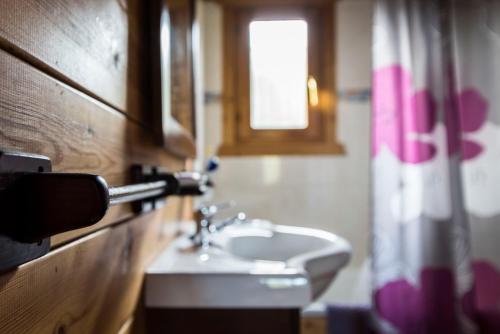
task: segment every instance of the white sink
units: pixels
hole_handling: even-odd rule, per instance
[[[299,308],[307,305],[320,295],[326,289],[340,269],[350,260],[351,248],[347,241],[333,234],[315,229],[278,225],[262,220],[253,220],[246,223],[227,227],[221,232],[216,232],[210,236],[212,246],[205,248],[193,248],[187,234],[180,237],[159,256],[147,270],[145,288],[145,301],[147,307],[174,308]]]

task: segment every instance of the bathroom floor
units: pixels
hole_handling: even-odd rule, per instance
[[[309,316],[305,315],[307,316],[302,316],[301,321],[301,329],[300,333],[303,334],[326,334],[327,332],[327,322],[325,317],[323,316]]]

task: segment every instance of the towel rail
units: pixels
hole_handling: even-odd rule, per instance
[[[0,212],[2,216],[0,227],[0,271],[25,262],[45,254],[50,246],[49,236],[93,225],[102,219],[110,206],[131,202],[134,212],[144,212],[160,207],[165,201],[166,197],[174,195],[180,196],[201,195],[212,185],[205,174],[196,172],[185,172],[171,173],[161,168],[135,164],[131,169],[132,184],[114,187],[109,187],[104,178],[97,175],[78,173],[52,173],[50,158],[40,155],[0,150]]]

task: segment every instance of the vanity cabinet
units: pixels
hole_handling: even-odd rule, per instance
[[[253,334],[257,333],[270,334],[298,334],[300,327],[300,309],[153,309],[146,309],[146,320],[148,333],[155,334],[165,333],[188,334],[196,333],[215,334]]]

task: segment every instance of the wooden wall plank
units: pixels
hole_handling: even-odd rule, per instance
[[[0,2],[0,47],[19,56],[54,76],[89,94],[100,98],[120,110],[128,113],[137,119],[141,119],[141,80],[139,63],[144,60],[144,45],[142,17],[142,7],[139,0],[124,1],[120,0],[5,0]]]
[[[43,257],[21,266],[17,270],[0,275],[0,333],[117,333],[127,322],[133,314],[139,297],[145,268],[152,260],[168,243],[174,237],[173,230],[165,227],[175,226],[176,207],[171,205],[164,210],[159,210],[113,227],[101,230],[53,251]]]
[[[120,185],[129,183],[129,168],[134,163],[140,163],[164,166],[173,171],[183,169],[184,161],[170,156],[162,149],[154,145],[152,137],[149,131],[136,123],[127,119],[124,115],[31,67],[27,64],[0,50],[0,148],[16,150],[46,155],[51,158],[54,172],[78,172],[102,175],[110,185]],[[131,207],[126,204],[111,209],[99,226],[128,218],[132,215]],[[55,243],[64,242],[96,228],[95,226],[89,229],[65,234],[54,239]]]

